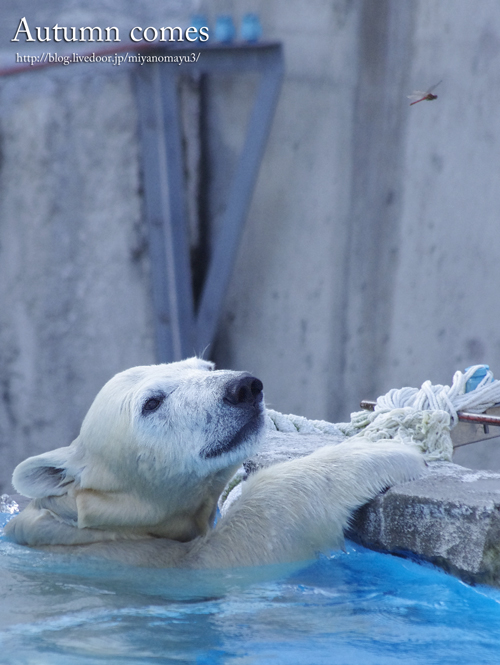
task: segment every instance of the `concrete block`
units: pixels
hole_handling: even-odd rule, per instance
[[[450,463],[434,463],[429,466],[429,474],[418,480],[391,488],[358,511],[348,536],[370,548],[397,554],[410,554],[435,564],[469,583],[479,583],[500,586],[500,474],[487,471],[473,471]]]
[[[244,463],[245,469],[249,472],[253,472],[260,468],[265,468],[274,464],[302,457],[313,452],[317,449],[326,445],[340,443],[345,438],[339,431],[339,436],[320,434],[299,434],[269,431],[258,453]]]

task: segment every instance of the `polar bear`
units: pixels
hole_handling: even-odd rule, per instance
[[[218,498],[227,483],[242,462],[257,450],[265,432],[265,412],[262,381],[245,372],[217,371],[209,361],[193,358],[175,363],[136,367],[117,374],[99,391],[83,422],[79,436],[68,446],[27,459],[14,470],[13,483],[17,491],[34,500],[5,526],[6,536],[22,545],[103,556],[142,566],[206,568],[256,565],[307,560],[319,552],[342,547],[343,532],[354,510],[391,485],[419,477],[425,466],[419,451],[389,441],[374,443],[348,441],[326,446],[300,459],[284,462],[256,472],[245,483],[240,497],[213,528]]]

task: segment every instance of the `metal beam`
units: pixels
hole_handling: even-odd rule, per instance
[[[142,143],[146,213],[149,229],[153,298],[155,315],[157,356],[158,362],[169,362],[203,351],[214,339],[225,296],[276,106],[284,72],[281,44],[218,45],[160,48],[150,51],[151,55],[165,56],[171,54],[188,56],[195,51],[200,52],[196,61],[183,64],[192,73],[212,74],[232,72],[257,71],[261,76],[243,147],[229,191],[226,208],[218,236],[213,243],[213,251],[203,287],[198,313],[194,312],[188,237],[184,201],[184,176],[182,158],[181,134],[177,92],[177,78],[182,75],[181,67],[165,62],[149,63],[138,68],[137,87],[140,132]]]

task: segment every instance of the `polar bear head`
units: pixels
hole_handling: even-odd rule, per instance
[[[174,363],[136,367],[117,374],[98,393],[83,422],[79,436],[70,446],[29,458],[14,470],[13,484],[20,493],[33,498],[32,509],[76,529],[108,531],[111,537],[142,537],[152,535],[187,541],[205,532],[214,516],[218,497],[234,471],[256,448],[260,440],[264,419],[262,383],[246,372],[213,371],[213,364],[196,358]],[[50,545],[51,537],[49,532],[46,537]]]

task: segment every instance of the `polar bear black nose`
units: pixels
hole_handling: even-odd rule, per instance
[[[248,373],[231,381],[226,385],[224,401],[234,406],[247,405],[254,405],[262,400],[263,385],[261,381]]]

